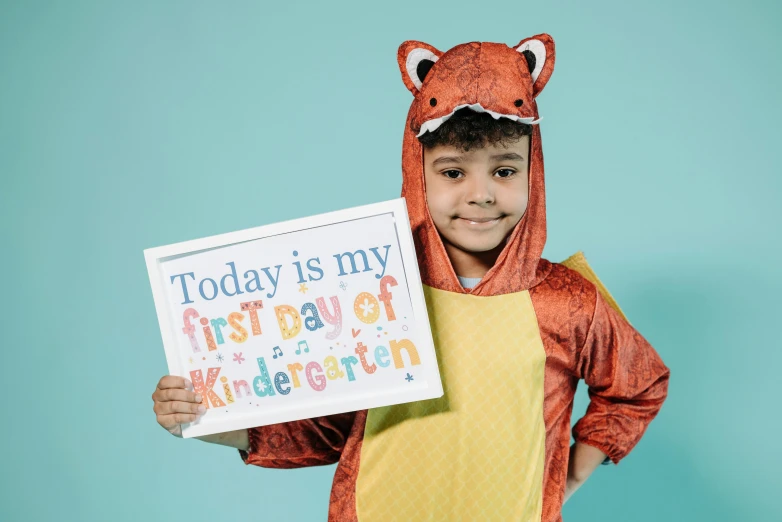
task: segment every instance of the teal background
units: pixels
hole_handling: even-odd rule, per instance
[[[400,191],[401,137],[411,96],[403,85],[396,61],[397,46],[406,39],[423,40],[444,51],[465,41],[517,42],[542,31],[553,35],[558,50],[554,75],[538,99],[546,165],[549,233],[545,257],[558,261],[581,249],[637,328],[654,345],[672,371],[668,401],[635,450],[617,466],[602,466],[562,509],[567,521],[781,520],[778,381],[781,359],[777,325],[782,281],[778,271],[781,181],[779,163],[782,78],[779,2],[460,2],[451,1],[369,3],[227,2],[0,2],[0,212],[2,227],[2,362],[0,519],[10,521],[325,520],[334,466],[277,471],[245,466],[234,449],[170,436],[156,424],[150,395],[167,370],[142,249],[397,197]],[[580,387],[573,419],[580,417],[588,404],[584,387]]]

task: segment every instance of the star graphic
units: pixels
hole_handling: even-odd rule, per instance
[[[242,356],[242,352],[237,353],[234,353],[234,361],[239,363],[240,364],[245,360]]]
[[[192,357],[189,357],[189,363],[191,364],[195,363],[194,362]]]
[[[306,285],[306,283],[301,283],[299,288],[299,292],[304,293],[306,293],[308,289],[308,288]]]
[[[218,352],[216,356],[216,358],[219,362],[223,362],[224,358],[221,353]]]
[[[409,382],[411,382],[413,380],[413,376],[409,373],[407,373],[407,375],[405,379]]]

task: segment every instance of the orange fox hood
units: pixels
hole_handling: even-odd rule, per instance
[[[496,43],[472,42],[458,45],[444,53],[423,42],[406,41],[398,49],[398,61],[404,83],[414,96],[408,115],[404,132],[402,162],[403,174],[402,196],[406,198],[423,284],[443,290],[485,296],[517,292],[535,286],[551,269],[550,263],[541,259],[546,237],[544,166],[538,121],[539,115],[535,98],[543,89],[552,73],[555,59],[554,42],[548,34],[540,34],[523,40],[514,47]],[[416,137],[428,130],[434,130],[457,110],[468,105],[474,110],[490,112],[494,118],[504,117],[533,124],[533,131],[530,141],[529,180],[529,200],[526,212],[511,234],[495,264],[472,290],[465,290],[459,282],[429,213],[426,201],[422,146]]]

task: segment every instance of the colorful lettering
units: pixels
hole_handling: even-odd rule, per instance
[[[380,280],[380,292],[378,295],[378,299],[383,302],[388,322],[389,321],[394,321],[396,318],[393,307],[391,303],[392,297],[392,293],[387,290],[388,285],[392,287],[399,285],[393,276],[387,275]]]
[[[183,314],[183,320],[184,326],[182,331],[188,336],[193,352],[196,353],[201,351],[200,347],[194,334],[195,330],[195,326],[191,324],[190,320],[200,317],[198,313],[194,308],[187,308]]]
[[[314,375],[312,374],[313,370],[319,372],[323,371],[322,367],[315,361],[310,361],[306,366],[305,372],[309,385],[316,391],[323,391],[326,386],[326,378],[322,374]]]
[[[258,397],[274,396],[275,392],[271,382],[269,374],[263,357],[259,357],[257,360],[260,371],[260,375],[255,377],[253,381],[253,385],[255,393]]]
[[[237,343],[242,343],[246,341],[248,337],[248,331],[242,327],[240,323],[244,318],[244,315],[238,312],[233,312],[228,315],[228,324],[237,332],[233,332],[228,336],[231,340]]]
[[[419,355],[415,346],[409,339],[403,339],[400,341],[391,340],[389,344],[396,369],[404,367],[404,365],[401,354],[401,350],[403,349],[407,350],[412,365],[416,365],[420,364],[420,360]]]
[[[263,304],[262,301],[252,301],[248,302],[240,303],[240,310],[249,312],[251,323],[252,331],[254,336],[260,335],[262,333],[258,317],[257,310],[263,308]]]
[[[303,370],[304,368],[301,363],[297,363],[289,364],[287,367],[291,374],[293,380],[293,384],[294,388],[298,388],[301,386],[298,374],[297,372]]]
[[[366,358],[366,354],[368,349],[363,343],[359,342],[355,350],[356,353],[359,357],[361,364],[364,369],[368,374],[373,374],[377,368],[376,364],[368,365]]]
[[[217,367],[208,369],[206,382],[204,382],[202,371],[198,370],[190,371],[192,385],[195,393],[201,394],[202,398],[201,402],[206,408],[210,408],[210,404],[215,407],[224,407],[225,403],[220,398],[213,390],[215,384],[221,368]]]
[[[316,299],[316,303],[320,314],[327,323],[334,326],[334,330],[326,334],[326,338],[331,340],[336,339],[340,335],[342,327],[342,320],[341,309],[337,295],[330,297],[331,306],[335,309],[333,314],[326,308],[325,300],[321,297]]]
[[[298,312],[290,306],[286,305],[279,305],[274,308],[281,334],[283,339],[289,339],[294,337],[301,331],[301,320]],[[292,326],[288,325],[287,317],[290,317],[292,321]]]

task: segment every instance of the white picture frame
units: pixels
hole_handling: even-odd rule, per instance
[[[220,407],[204,396],[208,411],[196,422],[183,425],[182,434],[185,438],[440,397],[443,391],[405,200],[398,199],[147,249],[144,254],[170,376],[182,376],[192,381],[199,371],[206,385],[218,364],[215,384],[210,388],[224,404]],[[231,339],[221,310],[236,310],[239,299],[251,302],[262,301],[254,319],[246,313],[240,323],[235,314]],[[216,359],[230,341],[244,348],[232,358]],[[317,306],[306,307],[310,286],[322,294]],[[377,287],[369,289],[373,281],[389,286],[388,274],[395,283],[390,294]],[[288,286],[293,277],[299,286],[300,297]],[[330,312],[325,298],[329,298],[333,314],[320,317],[318,311]],[[286,339],[296,328],[295,314],[302,318],[295,336]],[[256,375],[251,386],[246,378],[251,367]],[[237,323],[245,327],[246,341],[235,327]],[[342,365],[326,365],[331,355]],[[286,380],[277,375],[292,367]],[[315,280],[318,273],[309,269],[317,265],[322,277]],[[261,275],[269,276],[264,286]],[[420,360],[415,365],[414,351]],[[212,344],[206,339],[211,331]]]

